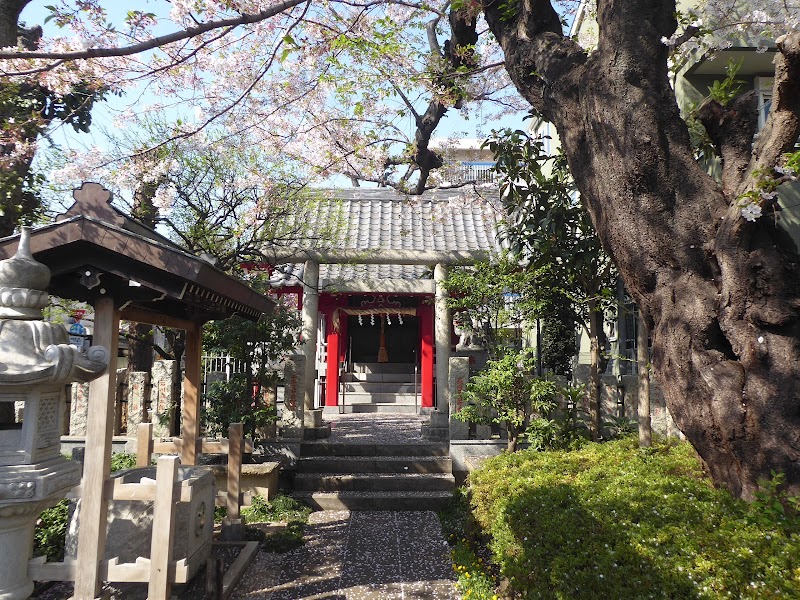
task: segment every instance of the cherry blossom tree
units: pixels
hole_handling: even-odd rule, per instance
[[[57,93],[68,93],[76,82],[98,80],[114,91],[141,80],[168,102],[191,102],[198,113],[179,122],[173,138],[187,137],[213,123],[235,135],[250,135],[265,147],[317,170],[418,192],[436,183],[437,152],[431,152],[430,135],[449,109],[468,110],[475,100],[492,99],[500,106],[517,106],[506,85],[508,76],[525,102],[556,126],[571,170],[602,243],[642,311],[653,336],[653,364],[676,422],[702,456],[715,480],[739,495],[752,497],[760,479],[783,470],[789,489],[800,493],[800,375],[798,255],[774,219],[774,190],[799,167],[793,148],[800,132],[800,40],[797,3],[784,0],[711,0],[679,14],[675,0],[599,0],[596,7],[597,34],[586,40],[569,38],[553,1],[492,2],[472,0],[434,5],[405,1],[268,2],[259,0],[174,0],[170,14],[174,34],[155,34],[164,25],[155,16],[132,10],[124,26],[111,30],[97,0],[58,4],[56,19],[75,34],[47,41],[34,52],[11,48],[0,52],[6,82],[37,81]],[[723,46],[733,32],[756,42],[758,37],[778,39],[772,114],[753,145],[756,115],[752,96],[714,108],[702,118],[723,161],[721,185],[697,165],[670,81],[689,51],[700,52]],[[0,2],[0,28],[6,25],[6,45],[26,0]]]

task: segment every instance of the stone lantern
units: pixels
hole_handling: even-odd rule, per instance
[[[43,321],[42,309],[50,301],[46,290],[50,280],[50,269],[33,259],[30,249],[30,229],[23,228],[16,256],[0,262],[0,557],[0,600],[27,599],[34,587],[28,575],[28,562],[32,554],[35,523],[42,510],[56,504],[81,479],[79,464],[66,460],[60,453],[60,437],[65,409],[65,386],[72,382],[84,382],[98,377],[106,370],[109,360],[108,351],[101,347],[91,347],[84,352],[68,344],[68,335],[64,326]],[[15,407],[22,406],[21,417],[15,416]]]

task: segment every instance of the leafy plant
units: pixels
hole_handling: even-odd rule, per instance
[[[515,598],[566,598],[587,600],[598,597],[598,589],[606,597],[618,599],[663,598],[800,598],[800,577],[796,558],[800,552],[800,517],[779,501],[781,478],[776,474],[753,504],[737,500],[706,477],[694,449],[686,442],[655,440],[652,448],[640,449],[634,436],[600,444],[589,443],[578,451],[535,452],[527,450],[490,459],[468,477],[472,514],[483,534],[488,536],[491,556],[508,588],[504,595]]]
[[[723,80],[715,80],[709,88],[709,97],[715,100],[725,107],[728,104],[737,97],[746,81],[735,79],[742,66],[744,60],[735,61],[730,59],[725,68],[726,76]]]
[[[40,515],[35,527],[33,556],[46,556],[48,561],[61,561],[64,557],[66,532],[69,520],[69,500],[63,499],[54,506],[43,511]]]
[[[533,415],[547,413],[555,407],[556,386],[554,382],[533,377],[533,370],[535,361],[530,349],[514,353],[510,352],[499,358],[488,361],[485,369],[469,379],[463,395],[464,405],[454,416],[461,421],[485,424],[495,424],[505,427],[508,433],[508,451],[516,451],[519,440],[528,428]]]
[[[623,415],[619,416],[607,416],[605,421],[603,421],[603,427],[609,431],[610,439],[615,439],[629,435],[637,431],[638,425],[637,421],[630,419]]]
[[[208,408],[204,416],[205,429],[211,435],[225,437],[231,423],[242,423],[245,431],[252,432],[259,428],[275,423],[278,419],[276,407],[257,404],[253,396],[252,388],[248,387],[249,379],[245,374],[233,374],[228,381],[215,381],[205,395]]]
[[[759,525],[767,527],[774,527],[791,530],[791,526],[800,516],[800,497],[789,495],[786,491],[781,489],[785,482],[785,473],[772,470],[770,479],[763,479],[759,481],[760,489],[755,493],[755,497],[751,504],[750,522]]]
[[[275,532],[264,535],[262,543],[262,550],[270,552],[287,552],[303,545],[303,526],[307,523],[311,508],[288,496],[278,495],[271,502],[259,495],[253,497],[251,506],[242,509],[242,515],[247,523],[270,522],[281,522],[286,523],[286,527]]]
[[[127,453],[116,453],[111,455],[110,468],[111,473],[121,470],[135,467],[137,458],[135,454]]]
[[[248,522],[297,522],[306,523],[312,510],[301,502],[289,496],[283,495],[277,495],[271,502],[261,495],[257,495],[252,498],[251,506],[242,509],[242,514]]]

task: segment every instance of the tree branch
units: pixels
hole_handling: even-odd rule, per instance
[[[738,97],[728,106],[724,106],[717,101],[709,98],[698,108],[698,117],[720,153],[723,168],[722,181],[723,190],[735,194],[747,172],[752,153],[752,141],[757,127],[757,94],[753,90]]]
[[[257,23],[303,3],[308,0],[283,0],[269,8],[254,14],[245,14],[235,18],[210,21],[199,26],[187,28],[181,31],[153,38],[149,40],[119,48],[94,48],[81,51],[57,52],[33,51],[0,51],[0,59],[51,59],[74,60],[94,58],[130,56],[174,42],[191,38],[215,29]]]
[[[779,52],[775,56],[775,74],[771,110],[765,126],[756,140],[750,165],[749,174],[758,169],[773,169],[783,153],[792,150],[800,134],[800,33],[792,33],[780,37],[776,41]],[[745,179],[738,190],[741,194],[749,183]]]

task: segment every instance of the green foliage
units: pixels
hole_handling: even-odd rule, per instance
[[[447,302],[449,307],[456,312],[456,318],[462,326],[477,328],[483,337],[490,356],[495,357],[503,354],[506,344],[516,347],[521,346],[521,339],[506,340],[503,333],[512,332],[519,337],[522,325],[540,313],[544,304],[542,285],[544,274],[542,269],[523,269],[506,255],[492,262],[480,262],[471,267],[453,267],[444,283],[449,295]]]
[[[585,385],[559,388],[557,393],[561,401],[550,409],[539,412],[537,417],[533,419],[525,434],[530,449],[539,451],[552,450],[568,450],[580,448],[589,440],[589,430],[587,424],[587,416],[580,408],[580,403],[585,392]]]
[[[576,353],[577,342],[575,316],[570,307],[569,302],[566,296],[559,294],[552,297],[543,310],[545,317],[542,321],[540,332],[541,361],[554,374],[570,378],[572,360]]]
[[[800,552],[800,519],[788,510],[775,526],[776,507],[772,500],[750,504],[733,498],[727,491],[714,488],[690,444],[658,441],[652,448],[639,449],[636,440],[630,437],[569,452],[519,452],[490,459],[469,477],[473,514],[483,533],[489,536],[493,560],[509,586],[508,597],[591,599],[601,596],[618,599],[665,598],[800,598],[800,573],[796,558]],[[774,497],[773,491],[765,490],[768,498]]]
[[[273,406],[265,406],[261,403],[257,404],[253,397],[252,387],[246,374],[235,374],[227,381],[214,381],[204,396],[208,407],[203,417],[206,432],[212,436],[221,437],[226,437],[231,423],[242,423],[246,432],[254,432],[258,428],[277,422],[277,409]]]
[[[573,312],[573,323],[582,323],[593,338],[597,348],[601,348],[602,327],[593,327],[592,311],[601,312],[614,296],[615,271],[609,256],[604,252],[587,212],[581,204],[564,155],[551,156],[545,153],[543,140],[533,138],[524,132],[507,130],[492,132],[492,137],[483,144],[495,155],[496,164],[494,168],[500,179],[500,193],[507,216],[503,224],[502,236],[512,251],[533,268],[542,270],[547,279],[539,284],[548,292],[542,295],[559,306],[560,319],[564,319],[563,313],[567,308]],[[570,302],[564,303],[558,296],[566,296]]]
[[[135,467],[137,458],[135,454],[127,453],[115,453],[111,455],[110,467],[110,471],[113,472]]]
[[[278,495],[271,502],[260,496],[254,496],[250,507],[242,508],[242,515],[248,523],[267,522],[281,522],[286,523],[286,527],[275,532],[264,535],[262,542],[263,551],[282,553],[291,551],[303,545],[303,528],[311,512],[311,508],[288,496]]]
[[[800,497],[789,495],[786,491],[781,489],[785,482],[785,473],[771,470],[772,479],[763,479],[759,481],[760,489],[755,493],[755,498],[751,504],[752,511],[748,517],[750,522],[761,526],[779,528],[790,534],[800,517]]]
[[[312,509],[290,496],[278,495],[271,501],[259,495],[254,495],[251,506],[242,509],[242,514],[248,522],[295,522],[306,523]]]
[[[743,59],[734,62],[731,58],[726,67],[726,77],[722,80],[715,80],[709,88],[709,97],[718,102],[725,107],[741,93],[742,86],[746,81],[735,79],[743,63]]]
[[[243,372],[233,375],[228,382],[216,382],[209,387],[204,396],[208,410],[203,413],[203,425],[208,432],[214,435],[226,435],[230,423],[243,422],[246,436],[253,436],[257,428],[274,423],[277,419],[275,408],[264,404],[262,390],[275,382],[277,377],[276,364],[296,346],[300,322],[299,314],[294,310],[279,303],[271,314],[265,315],[256,323],[237,316],[221,321],[210,322],[204,327],[205,347],[208,351],[227,354],[244,364]]]
[[[471,514],[467,488],[457,488],[454,493],[453,498],[439,511],[438,515],[442,528],[442,532],[451,547],[451,558],[457,578],[457,587],[463,598],[486,600],[496,600],[495,589],[496,574],[492,572],[488,558],[488,549],[480,536]]]
[[[505,427],[508,431],[509,449],[514,451],[520,437],[527,430],[533,415],[543,415],[552,411],[556,406],[557,385],[551,381],[533,377],[534,357],[529,349],[514,353],[508,353],[497,359],[489,360],[485,369],[470,378],[463,395],[464,405],[454,416],[461,421],[485,424],[497,424]]]
[[[33,556],[46,556],[48,561],[60,561],[64,559],[65,539],[68,522],[69,501],[65,499],[58,502],[54,507],[44,510],[40,515],[35,527]]]

